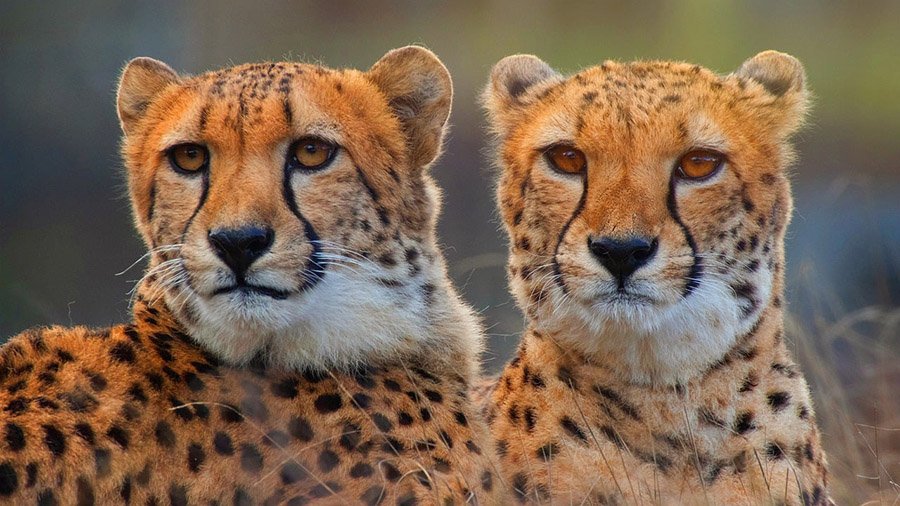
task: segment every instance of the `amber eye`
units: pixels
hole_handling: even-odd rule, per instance
[[[706,178],[717,172],[723,164],[725,159],[724,155],[710,150],[697,149],[690,151],[682,156],[677,167],[677,174],[680,178],[697,180]]]
[[[551,147],[545,151],[545,157],[550,165],[554,167],[555,169],[568,174],[580,174],[586,169],[586,158],[583,152],[572,146],[568,145],[557,145]]]
[[[332,143],[318,138],[310,137],[300,139],[294,144],[292,150],[292,163],[295,167],[308,170],[321,168],[328,164],[332,159],[338,148]]]
[[[168,157],[171,164],[175,169],[185,173],[195,173],[204,169],[208,166],[209,158],[209,153],[206,147],[198,144],[187,143],[174,146],[168,150]]]

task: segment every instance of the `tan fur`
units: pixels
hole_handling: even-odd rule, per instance
[[[737,72],[721,77],[698,66],[671,62],[607,62],[566,78],[533,56],[512,56],[496,64],[484,99],[498,141],[501,175],[497,192],[500,209],[510,236],[509,274],[513,293],[527,314],[528,326],[518,352],[491,389],[479,385],[474,393],[484,396],[491,429],[496,438],[504,476],[522,502],[603,504],[642,503],[663,504],[819,504],[828,501],[825,462],[807,386],[783,341],[783,241],[792,206],[786,170],[793,158],[788,139],[803,121],[807,98],[802,65],[787,55],[767,51],[745,62]],[[637,236],[658,240],[656,255],[632,274],[622,289],[588,248],[588,237],[628,238]],[[694,148],[714,149],[727,157],[722,170],[705,181],[684,181],[673,176],[680,156]],[[545,161],[544,149],[562,143],[583,151],[588,165],[583,175],[560,174]]]
[[[193,77],[180,76],[159,61],[137,58],[125,69],[117,98],[124,134],[123,148],[136,224],[150,249],[150,267],[137,293],[132,324],[103,329],[36,329],[12,338],[0,351],[0,499],[19,504],[109,504],[122,501],[137,504],[349,504],[461,504],[468,501],[495,502],[504,488],[494,483],[492,440],[467,396],[482,342],[478,323],[451,286],[434,236],[439,193],[424,168],[438,156],[452,94],[449,76],[434,54],[413,46],[388,53],[369,73],[292,63],[249,64]],[[218,296],[214,289],[234,282],[234,275],[213,252],[208,237],[214,230],[246,226],[269,227],[275,232],[273,245],[246,271],[249,282],[283,291],[278,298],[241,290]],[[332,165],[312,173],[285,168],[292,141],[313,134],[340,146]],[[207,172],[185,175],[169,165],[166,149],[187,142],[205,145],[211,154]]]

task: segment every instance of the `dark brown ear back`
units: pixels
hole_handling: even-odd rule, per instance
[[[154,59],[145,57],[140,57],[132,60],[128,63],[122,73],[119,83],[117,95],[117,111],[121,126],[126,136],[132,133],[137,123],[143,116],[152,99],[167,86],[179,82],[179,76],[173,69],[164,63]]]
[[[373,65],[367,74],[369,78],[385,95],[391,108],[403,126],[410,148],[410,161],[414,167],[422,167],[431,163],[440,153],[446,123],[449,116],[452,99],[452,84],[449,72],[434,53],[422,47],[416,46],[407,46],[389,52]]]
[[[805,84],[805,72],[801,63],[795,58],[786,54],[769,50],[760,53],[744,62],[734,74],[758,82],[772,95],[780,97],[789,92],[800,92],[804,90]]]
[[[495,99],[507,102],[516,100],[534,85],[547,81],[561,79],[560,75],[547,64],[535,56],[531,55],[513,55],[503,59],[493,67],[490,79],[490,87]]]
[[[802,64],[795,58],[786,54],[771,50],[762,52],[747,60],[734,72],[735,76],[755,82],[762,86],[766,92],[776,98],[774,111],[773,122],[777,127],[780,135],[786,136],[797,130],[804,122],[809,103],[809,95],[806,85],[806,75]]]

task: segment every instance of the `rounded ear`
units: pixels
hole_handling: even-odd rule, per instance
[[[123,70],[119,83],[117,94],[117,111],[121,126],[126,136],[132,133],[137,123],[144,115],[152,99],[170,84],[177,83],[180,79],[177,73],[170,67],[164,63],[154,59],[145,57],[138,57],[130,61]]]
[[[507,122],[508,116],[521,104],[520,100],[524,94],[538,85],[548,83],[555,83],[560,81],[564,78],[547,64],[537,57],[532,55],[513,55],[502,59],[492,69],[489,82],[482,97],[485,106],[495,126],[500,127]]]
[[[384,94],[393,112],[400,121],[410,148],[410,161],[413,167],[422,167],[431,163],[440,153],[444,133],[452,102],[452,82],[449,72],[435,54],[421,46],[409,46],[389,51],[368,71],[367,76]]]
[[[744,62],[734,73],[734,75],[760,84],[766,92],[777,99],[783,113],[781,122],[784,133],[791,133],[802,123],[805,117],[808,105],[808,94],[806,86],[806,75],[803,65],[794,57],[780,52],[769,50],[760,53]]]

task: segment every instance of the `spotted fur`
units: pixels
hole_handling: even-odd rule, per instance
[[[150,267],[137,292],[132,323],[101,329],[51,327],[29,331],[12,338],[0,351],[0,500],[18,504],[426,504],[493,503],[503,488],[491,465],[493,450],[488,431],[466,396],[481,344],[478,324],[450,285],[434,236],[438,193],[425,169],[438,154],[451,97],[449,74],[431,52],[411,46],[389,53],[367,73],[291,63],[243,65],[194,77],[180,76],[159,61],[137,58],[125,69],[119,91],[119,112],[125,134],[123,147],[136,223],[150,249]],[[213,252],[207,236],[218,227],[270,226],[275,242],[245,273],[246,283],[267,287],[269,294],[242,289],[216,294],[236,277]],[[330,166],[310,174],[285,168],[291,142],[310,134],[341,146]],[[210,170],[186,175],[173,170],[165,154],[167,147],[185,141],[209,146]]]
[[[476,388],[476,394],[487,392],[486,409],[507,482],[522,502],[618,504],[624,503],[825,504],[828,500],[826,466],[807,385],[785,344],[783,334],[784,235],[792,205],[786,169],[794,157],[787,140],[804,118],[807,98],[803,68],[794,58],[775,52],[765,52],[747,61],[734,73],[721,77],[699,66],[672,62],[610,62],[564,77],[533,56],[512,56],[496,64],[484,97],[490,120],[499,141],[499,206],[510,237],[509,276],[514,296],[527,315],[527,328],[517,353],[491,388]],[[619,283],[589,249],[590,237],[650,237],[658,242],[656,254],[625,281]],[[726,161],[720,172],[701,182],[674,177],[679,157],[695,147],[723,152]],[[543,155],[548,145],[572,145],[586,154],[587,171],[572,176],[553,169]]]

